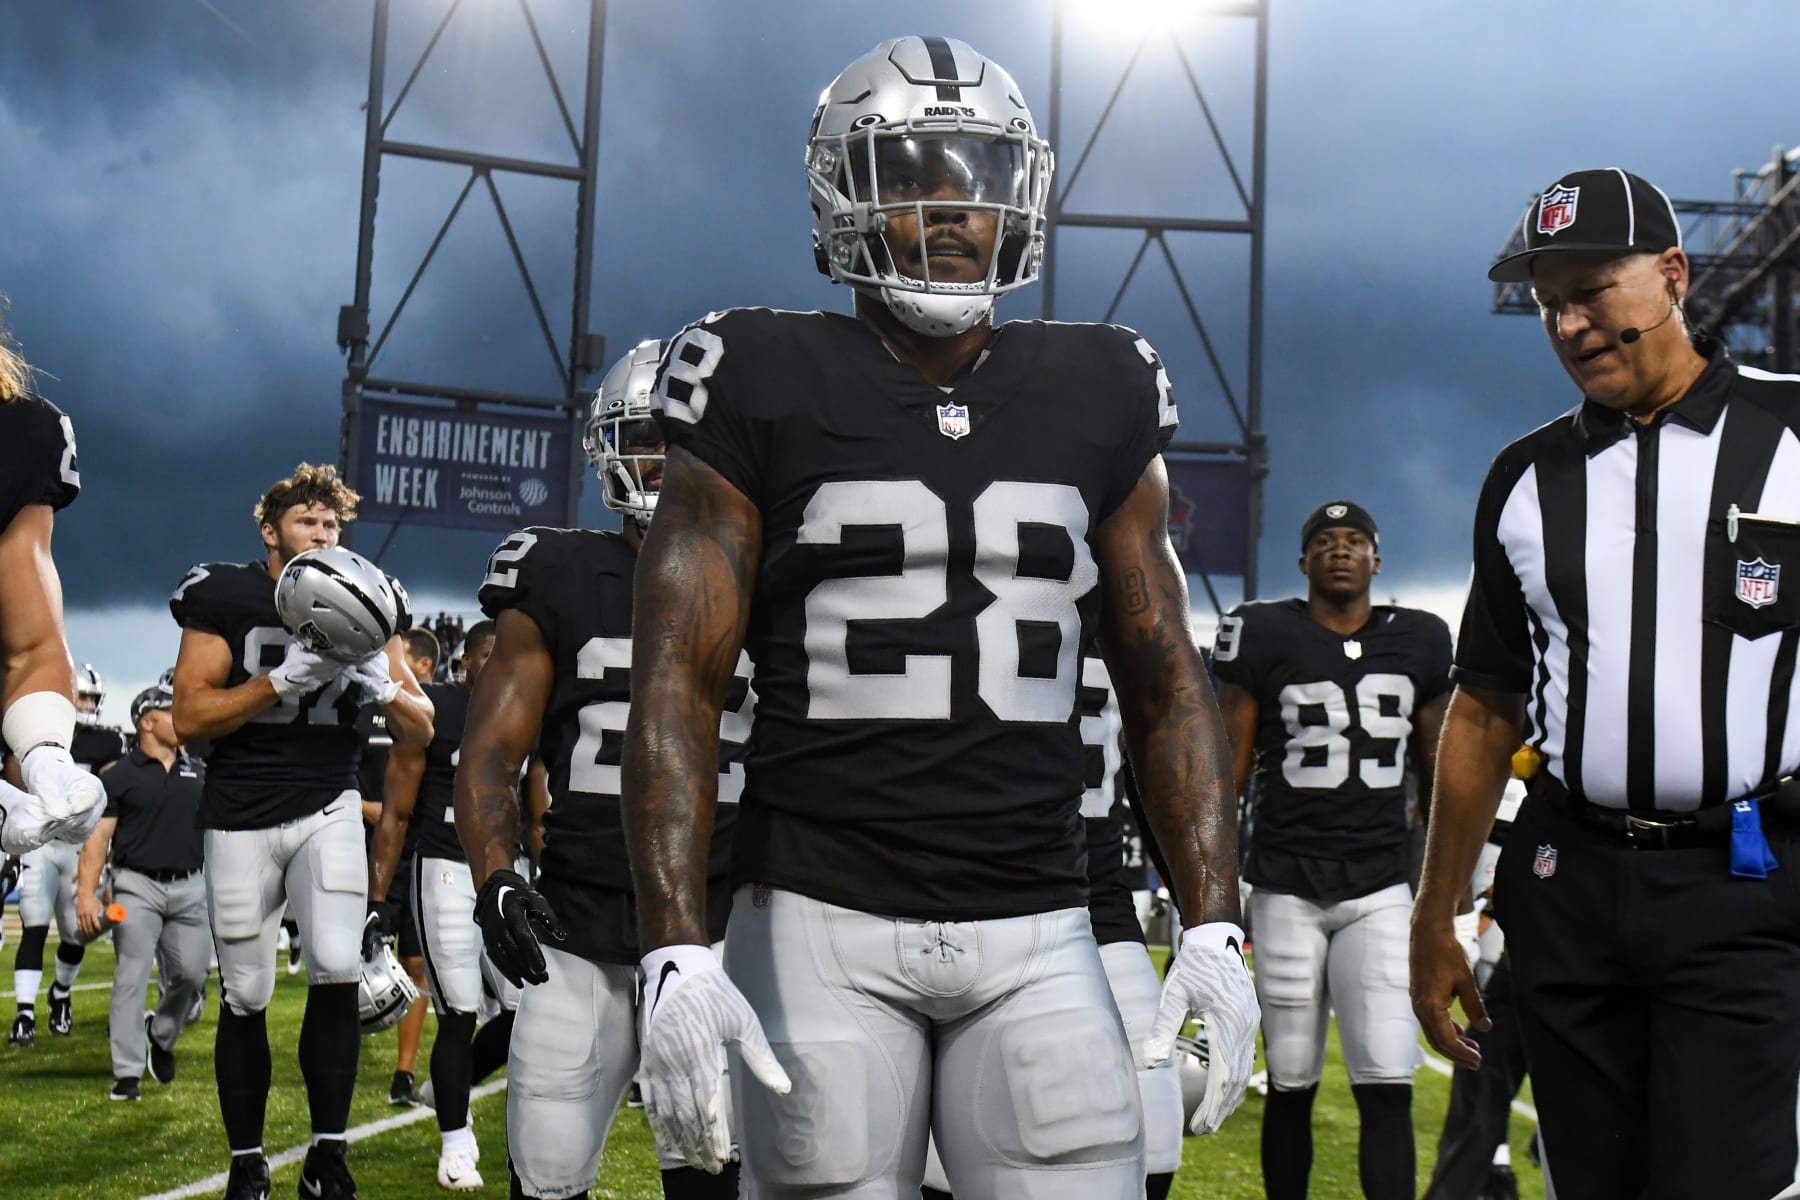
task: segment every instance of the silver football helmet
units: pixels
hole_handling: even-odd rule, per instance
[[[1011,76],[998,65],[959,40],[910,36],[884,42],[848,66],[822,95],[812,123],[806,158],[817,264],[832,279],[879,298],[906,326],[929,336],[953,336],[989,318],[996,297],[1037,280],[1042,259],[1053,158]],[[912,213],[924,231],[929,209],[992,212],[1000,227],[984,280],[966,283],[932,280],[927,258],[920,256],[921,279],[900,271],[882,233],[892,213]]]
[[[99,712],[104,699],[105,689],[104,681],[95,667],[87,663],[81,663],[75,671],[75,693],[78,701],[91,701],[92,709],[88,711],[83,704],[78,703],[76,718],[78,724],[91,726],[98,725],[100,719]]]
[[[400,629],[403,614],[409,617],[403,593],[397,592],[392,580],[378,566],[345,547],[327,547],[303,552],[287,562],[276,584],[275,606],[285,628],[311,652],[348,663],[359,661],[382,649]]]
[[[606,506],[647,526],[654,512],[665,454],[661,433],[655,422],[651,396],[665,343],[649,338],[641,342],[611,367],[593,398],[583,437],[584,451],[603,485],[602,498]]]
[[[419,990],[401,966],[390,944],[381,940],[372,954],[362,959],[358,990],[359,1014],[362,1033],[366,1036],[384,1031],[398,1023],[419,996]]]
[[[1180,1082],[1183,1106],[1183,1130],[1187,1129],[1204,1098],[1210,1062],[1210,1049],[1203,1024],[1193,1036],[1177,1036],[1174,1052]]]

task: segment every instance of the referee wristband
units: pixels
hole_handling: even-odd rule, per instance
[[[65,696],[49,691],[37,691],[21,697],[8,707],[0,723],[0,735],[8,746],[20,748],[16,751],[21,761],[27,753],[45,744],[66,748],[71,745],[76,721],[76,711],[73,703]]]

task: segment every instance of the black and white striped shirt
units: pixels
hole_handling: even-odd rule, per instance
[[[1757,792],[1800,767],[1800,703],[1794,703],[1796,646],[1800,643],[1800,379],[1736,366],[1720,345],[1701,341],[1710,362],[1687,394],[1647,424],[1589,402],[1508,446],[1495,458],[1477,504],[1473,574],[1452,676],[1458,684],[1527,696],[1528,741],[1544,755],[1547,769],[1575,795],[1600,806],[1683,812]]]

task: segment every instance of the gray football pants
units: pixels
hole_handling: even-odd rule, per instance
[[[1143,1122],[1133,1059],[1084,908],[973,922],[935,922],[870,915],[771,888],[745,886],[734,897],[725,967],[756,1012],[794,1088],[779,1097],[748,1075],[734,1052],[731,1073],[743,1158],[740,1194],[750,1200],[784,1197],[890,1200],[919,1195],[929,1132],[961,1192],[993,1200],[1138,1200],[1144,1195]]]
[[[173,1050],[185,1018],[206,981],[212,950],[204,876],[201,872],[164,884],[128,868],[118,868],[114,876],[114,900],[127,908],[127,920],[115,927],[114,941],[117,958],[110,1005],[110,1039],[114,1078],[143,1077],[146,1057],[143,1014],[151,967],[161,952],[160,996],[150,1031],[158,1046]]]
[[[301,934],[308,984],[356,983],[361,977],[361,935],[366,910],[367,862],[358,792],[344,791],[321,811],[273,827],[248,830],[210,830],[205,831],[206,887],[225,1000],[240,1017],[265,1010],[273,994],[277,936],[284,907],[290,907]]]
[[[18,903],[21,926],[25,928],[49,926],[54,918],[61,940],[80,947],[91,941],[80,929],[76,914],[75,891],[78,877],[79,845],[54,840],[22,856]]]

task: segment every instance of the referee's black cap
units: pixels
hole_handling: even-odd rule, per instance
[[[1373,518],[1366,509],[1350,500],[1334,500],[1321,505],[1310,514],[1302,528],[1301,547],[1303,551],[1319,531],[1332,528],[1349,528],[1363,533],[1375,547],[1379,548],[1379,534]]]
[[[1680,227],[1670,198],[1649,181],[1616,167],[1572,172],[1546,187],[1527,208],[1521,224],[1525,249],[1497,260],[1488,271],[1489,279],[1498,282],[1530,282],[1535,259],[1541,254],[1578,252],[1622,254],[1638,252],[1657,253],[1683,246]]]

